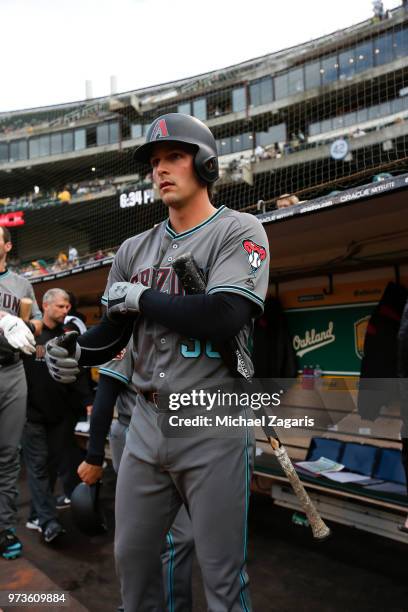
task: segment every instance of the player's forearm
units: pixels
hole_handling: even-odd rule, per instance
[[[251,320],[253,306],[248,299],[232,293],[222,293],[197,295],[175,296],[153,290],[144,291],[140,301],[141,313],[168,328],[184,336],[208,340],[216,342],[221,342],[235,336],[245,324]]]
[[[124,318],[117,321],[111,321],[104,315],[100,323],[87,331],[78,338],[78,343],[81,348],[81,354],[79,364],[85,366],[98,365],[106,362],[110,360],[122,350],[127,344],[131,336],[134,324],[134,320]]]
[[[106,438],[112,421],[114,408],[115,403],[119,394],[124,388],[124,384],[114,378],[107,376],[101,374],[99,381],[91,415],[90,431],[90,435],[86,459],[86,462],[93,465],[102,465],[103,463]]]

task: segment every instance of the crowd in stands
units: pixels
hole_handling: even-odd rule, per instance
[[[29,135],[38,129],[44,129],[58,125],[70,124],[70,128],[78,120],[85,118],[92,118],[97,119],[107,115],[107,105],[99,102],[90,101],[92,102],[86,102],[70,111],[62,109],[55,108],[51,113],[39,110],[38,112],[33,111],[32,114],[4,113],[0,114],[0,135],[9,135],[18,132],[24,132]]]
[[[72,204],[103,194],[111,196],[126,191],[130,191],[145,188],[151,188],[151,177],[149,173],[142,181],[126,180],[120,183],[113,177],[63,184],[59,189],[45,190],[35,185],[33,191],[22,196],[18,197],[0,197],[0,212],[10,212],[23,209],[35,209],[62,204]]]
[[[17,259],[10,258],[9,263],[9,268],[18,274],[28,279],[70,270],[78,266],[98,261],[103,259],[112,257],[115,255],[117,248],[108,248],[104,250],[100,249],[93,253],[79,256],[78,251],[74,246],[70,245],[67,251],[61,250],[53,260],[38,259],[28,262],[21,262]]]
[[[324,133],[320,139],[314,139],[311,143],[300,129],[297,133],[292,133],[291,138],[283,142],[277,142],[264,146],[259,143],[252,152],[249,151],[246,155],[242,153],[237,153],[236,157],[229,161],[224,168],[221,165],[221,174],[234,181],[242,181],[244,168],[250,163],[258,163],[266,160],[279,159],[292,154],[297,153],[303,150],[332,144],[335,139],[333,136],[325,137]],[[388,123],[383,121],[378,125],[362,128],[358,126],[352,129],[345,128],[344,134],[335,136],[337,138],[356,139],[364,136],[371,132],[379,130],[386,126],[405,123],[403,117],[391,118]]]
[[[7,116],[0,118],[0,134],[11,134],[15,132],[23,129],[30,133],[37,127],[41,127],[45,128],[49,125],[49,121],[44,119],[44,116],[39,115],[37,116],[32,116],[28,118],[23,116]]]

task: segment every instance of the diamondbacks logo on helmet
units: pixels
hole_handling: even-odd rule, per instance
[[[161,119],[157,121],[152,130],[152,132],[150,137],[150,141],[155,141],[161,138],[164,138],[170,135],[169,134],[167,127],[166,121],[165,119]]]
[[[255,243],[251,240],[247,239],[242,242],[243,248],[247,252],[248,256],[248,260],[251,268],[251,272],[254,276],[263,262],[266,258],[267,253],[265,248]]]

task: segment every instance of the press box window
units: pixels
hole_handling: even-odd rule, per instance
[[[39,153],[40,157],[50,156],[50,139],[49,135],[44,135],[39,138]]]
[[[0,163],[3,163],[8,161],[8,144],[6,143],[0,143]]]
[[[217,149],[220,156],[230,154],[232,150],[231,141],[231,137],[226,137],[217,141]]]
[[[284,98],[288,96],[288,77],[287,72],[283,74],[275,77],[274,82],[275,96],[276,100]]]
[[[207,120],[207,106],[206,99],[204,98],[200,98],[198,99],[193,101],[193,116],[203,121]]]
[[[117,122],[110,122],[109,125],[109,143],[113,144],[119,142],[119,123]]]
[[[288,74],[288,92],[289,96],[304,91],[304,85],[303,68],[297,68],[289,71]]]
[[[393,59],[394,53],[393,42],[393,38],[392,33],[388,33],[378,37],[374,41],[374,61],[376,66],[385,64],[391,62]]]
[[[241,112],[246,110],[246,87],[241,87],[232,90],[232,112]]]
[[[305,65],[305,89],[311,89],[316,87],[320,87],[321,81],[320,62],[312,62]]]
[[[62,135],[60,132],[58,133],[51,134],[50,140],[51,142],[50,147],[51,145],[51,155],[55,155],[63,153],[62,152]]]
[[[131,138],[133,139],[137,139],[142,137],[142,125],[140,124],[132,124],[131,127]]]
[[[371,68],[373,65],[373,46],[371,41],[358,45],[355,49],[355,67],[356,73],[358,73]]]
[[[350,79],[355,73],[355,66],[356,62],[355,58],[354,49],[352,48],[339,53],[339,76],[340,80]]]
[[[408,28],[402,28],[404,29],[394,30],[394,41],[393,45],[394,49],[394,54],[396,58],[405,58],[408,54]]]
[[[287,132],[285,123],[281,123],[270,127],[266,130],[261,132],[257,132],[256,137],[256,145],[266,146],[281,142],[286,142],[287,138]]]
[[[74,150],[74,142],[73,133],[72,131],[62,132],[62,143],[63,153],[70,152]]]
[[[320,73],[321,73],[322,85],[335,81],[338,77],[338,64],[337,55],[333,55],[321,60],[321,64]]]
[[[191,115],[191,104],[190,102],[186,102],[178,105],[177,110],[178,113],[186,114]]]
[[[86,130],[84,129],[78,129],[74,131],[74,147],[76,151],[78,150],[82,150],[86,148]]]
[[[97,146],[101,146],[109,144],[109,128],[108,124],[97,125]]]
[[[24,138],[20,140],[10,142],[10,161],[14,161],[23,160],[27,159],[27,142]]]
[[[32,159],[38,157],[39,157],[40,153],[39,142],[39,138],[31,138],[29,141],[29,158]]]

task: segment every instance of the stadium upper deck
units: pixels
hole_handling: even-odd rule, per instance
[[[72,195],[70,202],[76,209],[69,217],[75,220],[78,235],[85,232],[81,239],[82,251],[88,253],[115,246],[131,231],[141,231],[161,219],[165,211],[152,195],[150,179],[145,169],[133,167],[132,150],[143,141],[143,136],[152,119],[160,113],[179,111],[192,114],[207,122],[216,138],[220,156],[222,175],[216,186],[216,200],[235,208],[257,212],[257,203],[262,200],[264,209],[273,208],[277,197],[283,193],[296,193],[301,200],[369,182],[372,176],[384,171],[400,174],[407,171],[408,125],[408,12],[402,8],[393,10],[384,20],[372,19],[312,41],[220,70],[168,83],[97,99],[0,114],[0,196],[5,212],[24,209],[30,216],[30,232],[27,227],[19,242],[20,256],[37,257],[51,256],[55,250],[47,240],[40,253],[35,248],[46,238],[37,229],[58,218],[58,210],[67,203],[58,199],[57,194],[67,189]],[[81,194],[82,185],[90,181],[116,186],[109,189],[94,189],[91,206],[89,193]],[[65,228],[66,241],[72,231]],[[97,213],[99,227],[94,226]]]
[[[350,133],[350,128],[388,117],[408,112],[407,98],[399,94],[405,85],[408,49],[408,26],[405,9],[391,11],[388,19],[378,22],[370,20],[316,40],[223,69],[173,82],[88,101],[0,114],[0,165],[9,169],[26,167],[28,160],[32,166],[74,157],[85,157],[96,152],[109,154],[120,148],[125,150],[138,144],[151,120],[157,113],[177,111],[190,113],[207,122],[216,135],[221,155],[232,155],[279,143],[285,144],[302,134],[306,144],[314,144],[335,133]]]

